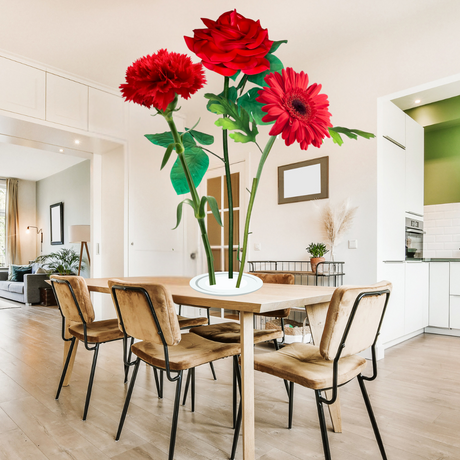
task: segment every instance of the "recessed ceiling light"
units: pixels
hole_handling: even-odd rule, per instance
[[[419,99],[418,99],[414,101],[416,102],[414,103],[418,104],[422,101]]]
[[[76,139],[75,142],[75,144],[80,144],[80,140]]]
[[[61,148],[60,150],[59,148],[59,152],[62,153],[65,151]]]

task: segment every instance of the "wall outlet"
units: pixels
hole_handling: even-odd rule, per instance
[[[261,251],[261,243],[255,243],[254,246],[254,250],[257,251]]]
[[[349,240],[348,243],[348,248],[351,249],[357,249],[358,245],[358,241],[356,240]]]

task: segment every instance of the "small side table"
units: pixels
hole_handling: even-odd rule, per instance
[[[51,287],[41,287],[43,288],[39,288],[40,294],[40,304],[43,306],[57,306],[57,302],[54,295],[53,290]]]

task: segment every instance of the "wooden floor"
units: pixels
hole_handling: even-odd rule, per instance
[[[0,309],[0,459],[107,460],[166,460],[172,411],[173,386],[166,384],[164,400],[157,399],[152,371],[142,364],[121,441],[115,443],[114,438],[126,390],[122,382],[121,343],[106,344],[101,346],[92,399],[87,422],[81,420],[92,354],[81,347],[77,356],[71,385],[63,389],[59,402],[54,397],[62,364],[62,342],[60,338],[60,315],[55,307],[24,306],[16,309]],[[379,362],[379,378],[367,385],[390,460],[433,460],[460,459],[460,339],[446,336],[422,335],[386,351],[385,359]],[[322,459],[323,455],[313,393],[305,388],[296,387],[294,429],[287,430],[287,400],[282,380],[256,372],[256,457],[261,460]],[[231,446],[231,360],[222,360],[215,364],[219,381],[213,381],[208,365],[197,369],[197,411],[191,414],[189,405],[181,408],[175,459],[227,459]],[[342,389],[343,434],[335,434],[328,428],[333,460],[371,460],[380,458],[356,381]],[[270,349],[257,348],[256,352],[266,352]],[[241,444],[237,458],[242,459]]]

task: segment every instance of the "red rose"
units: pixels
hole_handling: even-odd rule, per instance
[[[194,37],[184,37],[188,48],[196,54],[202,61],[203,65],[207,68],[225,76],[232,76],[239,70],[248,75],[258,74],[271,68],[269,62],[265,57],[269,52],[273,42],[268,39],[268,29],[262,29],[259,21],[254,21],[239,14],[234,10],[223,14],[215,21],[208,19],[201,19],[208,28],[194,30]]]
[[[158,53],[140,58],[129,67],[126,72],[126,83],[119,86],[126,101],[131,101],[149,108],[153,107],[165,111],[177,94],[187,99],[199,89],[203,87],[206,82],[203,69],[201,64],[193,64],[188,55],[171,52],[161,48]]]

